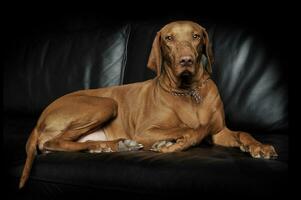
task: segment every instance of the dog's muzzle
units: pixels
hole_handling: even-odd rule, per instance
[[[180,83],[180,88],[186,88],[190,87],[190,86],[192,82],[193,77],[193,73],[187,70],[186,70],[182,72],[179,77],[180,77],[181,85]]]

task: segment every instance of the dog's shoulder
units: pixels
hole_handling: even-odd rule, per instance
[[[202,92],[202,96],[206,99],[207,102],[211,102],[211,103],[215,102],[219,102],[221,99],[218,86],[214,81],[214,80],[211,79],[213,78],[210,78],[206,81],[204,89]]]

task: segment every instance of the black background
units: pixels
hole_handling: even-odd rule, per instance
[[[208,20],[221,24],[233,25],[243,27],[257,35],[266,43],[269,49],[281,57],[288,69],[294,62],[293,56],[295,52],[293,51],[299,41],[297,31],[299,27],[297,15],[299,11],[297,10],[298,6],[288,1],[282,1],[276,2],[259,0],[249,1],[221,1],[217,0],[213,1],[196,0],[192,1],[185,0],[153,1],[120,1],[105,1],[95,1],[91,2],[85,1],[57,1],[25,2],[10,2],[3,5],[1,15],[3,40],[2,44],[7,45],[17,37],[21,37],[28,34],[32,34],[42,30],[49,30],[54,31],[61,28],[65,20],[75,18],[97,19],[106,23],[117,23],[120,21],[131,21],[165,19],[173,19],[177,20],[184,19]],[[290,61],[291,65],[287,65]]]

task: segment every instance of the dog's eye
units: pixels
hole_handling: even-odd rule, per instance
[[[200,39],[200,35],[198,34],[193,34],[193,39]]]
[[[168,41],[172,41],[173,39],[173,37],[171,36],[167,36],[164,38]]]

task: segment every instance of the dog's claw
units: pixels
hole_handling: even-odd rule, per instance
[[[174,144],[173,142],[169,141],[162,140],[164,141],[159,141],[153,144],[151,149],[150,150],[152,151],[159,152],[161,148],[162,149],[164,147],[168,147]]]
[[[89,150],[89,153],[101,153],[102,151],[102,149],[97,149],[93,150]]]
[[[245,146],[241,145],[240,148],[241,151],[243,152],[247,152],[247,150]]]

